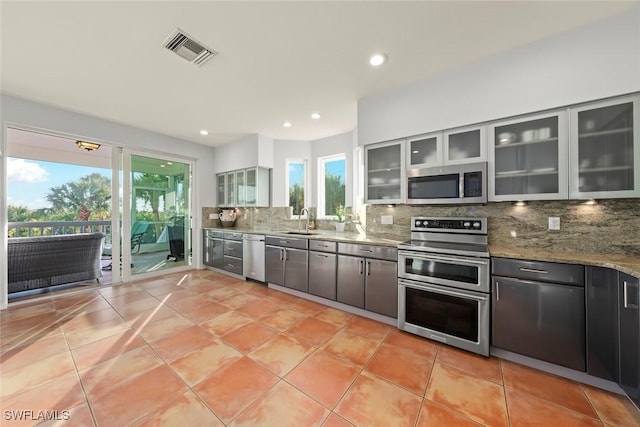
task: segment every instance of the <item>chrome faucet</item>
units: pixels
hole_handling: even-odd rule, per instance
[[[306,212],[307,215],[306,220],[305,232],[309,232],[309,212],[307,208],[302,208],[300,211],[298,221],[298,231],[300,231],[302,215]]]

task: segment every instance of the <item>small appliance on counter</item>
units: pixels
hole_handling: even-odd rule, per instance
[[[236,215],[236,211],[233,207],[228,209],[221,209],[221,211],[218,215],[220,222],[223,227],[233,227],[235,224],[237,218]]]

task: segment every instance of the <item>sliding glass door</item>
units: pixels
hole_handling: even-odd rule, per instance
[[[188,268],[192,262],[191,258],[192,178],[192,164],[183,160],[129,153],[125,152],[124,158],[122,243],[123,261],[123,278],[162,271]]]

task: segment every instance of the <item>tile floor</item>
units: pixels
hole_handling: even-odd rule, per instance
[[[0,362],[2,425],[145,426],[386,426],[640,426],[640,413],[621,397],[496,358],[483,358],[410,335],[386,325],[247,282],[243,282],[204,269],[129,284],[41,298],[18,303],[1,312]],[[70,419],[66,422],[42,419],[51,415]],[[27,420],[10,419],[20,414]]]

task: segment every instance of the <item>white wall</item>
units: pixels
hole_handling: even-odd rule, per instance
[[[312,172],[311,181],[311,196],[307,204],[310,206],[317,206],[318,172],[318,158],[344,153],[346,157],[346,190],[345,192],[346,206],[353,206],[353,178],[354,132],[350,132],[317,140],[311,141],[311,168]]]
[[[272,186],[272,206],[280,207],[288,205],[288,194],[285,187],[287,169],[285,166],[286,159],[308,159],[307,178],[308,183],[311,176],[311,143],[307,141],[281,140],[273,140],[273,163]]]
[[[224,145],[214,147],[214,169],[215,173],[226,172],[251,167],[258,165],[258,161],[259,149],[258,151],[259,138],[259,134],[253,134]]]
[[[617,95],[640,91],[640,6],[630,12],[476,62],[428,80],[391,92],[362,99],[358,103],[358,141],[360,145],[389,140],[413,135],[579,103]]]
[[[23,128],[88,140],[111,145],[148,150],[153,152],[197,159],[194,178],[195,188],[194,229],[199,229],[202,223],[201,212],[203,206],[214,206],[215,200],[214,150],[210,147],[102,119],[49,106],[2,94],[0,102],[0,111],[2,111],[2,139],[0,143],[0,151],[6,153],[6,127]],[[3,156],[0,173],[2,188],[0,217],[4,231],[0,237],[0,259],[6,260],[7,233],[6,212],[6,160]],[[7,285],[6,265],[0,263],[0,308],[6,307]],[[201,240],[194,237],[194,264],[199,264]]]

